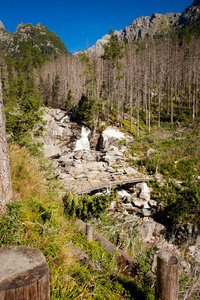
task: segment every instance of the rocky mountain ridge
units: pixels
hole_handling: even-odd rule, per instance
[[[131,26],[127,26],[122,30],[118,31],[114,31],[119,40],[121,44],[125,41],[128,42],[133,41],[137,42],[145,38],[155,38],[159,36],[165,36],[169,32],[173,30],[177,31],[177,30],[182,28],[187,25],[191,24],[198,20],[200,15],[200,0],[195,0],[192,4],[187,7],[182,14],[178,13],[167,13],[163,15],[162,14],[154,13],[150,16],[142,16],[134,20],[130,25]],[[103,55],[103,45],[110,39],[110,34],[107,34],[100,39],[91,47],[86,50],[87,54],[97,56]]]
[[[200,0],[195,0],[191,5],[187,6],[187,7],[181,15],[176,26],[181,26],[181,27],[192,24],[200,18]]]
[[[155,38],[159,36],[164,36],[172,30],[176,30],[185,26],[193,23],[199,19],[200,13],[200,0],[195,0],[192,4],[187,7],[182,14],[178,13],[167,13],[163,15],[162,14],[154,13],[150,16],[142,16],[134,20],[130,25],[119,31],[115,30],[114,32],[121,43],[133,41],[137,42],[145,38]],[[43,25],[39,23],[35,27],[31,24],[26,24],[20,23],[13,34],[5,30],[3,23],[0,20],[0,44],[5,53],[11,53],[18,57],[21,52],[21,45],[23,41],[26,41],[29,45],[37,47],[45,56],[53,54],[55,58],[62,54],[68,54],[67,48],[61,40],[55,33],[50,31]],[[110,39],[110,34],[106,34],[91,47],[86,50],[88,55],[97,55],[99,56],[103,54],[103,45]]]

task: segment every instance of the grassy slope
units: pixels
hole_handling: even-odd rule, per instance
[[[60,188],[55,180],[48,174],[49,167],[47,166],[41,168],[41,164],[27,152],[27,150],[16,145],[12,145],[10,149],[10,158],[14,195],[14,201],[8,208],[8,214],[0,216],[0,240],[1,246],[20,245],[33,247],[41,250],[45,256],[50,267],[51,295],[51,299],[139,299],[153,299],[153,293],[149,287],[144,287],[132,279],[127,279],[120,274],[120,270],[117,267],[115,256],[107,254],[97,242],[88,243],[85,237],[76,229],[74,221],[69,219],[64,215],[63,206],[59,192]],[[98,265],[102,268],[92,269],[87,264],[81,265],[70,251],[68,245],[71,242],[89,255],[91,261]],[[48,180],[43,179],[48,176]]]

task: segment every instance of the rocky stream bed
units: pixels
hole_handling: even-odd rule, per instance
[[[45,156],[52,161],[53,172],[57,179],[61,182],[66,192],[72,190],[78,194],[100,192],[108,192],[112,186],[118,187],[118,201],[112,202],[108,214],[114,218],[124,220],[124,222],[133,221],[137,224],[141,236],[144,243],[156,244],[157,251],[164,250],[172,251],[178,257],[182,267],[188,272],[190,272],[191,265],[188,261],[188,257],[200,264],[200,236],[196,240],[194,245],[187,244],[184,249],[174,244],[173,237],[166,234],[166,227],[162,222],[158,222],[154,216],[162,209],[162,203],[158,204],[154,199],[151,199],[151,190],[148,186],[148,182],[149,178],[131,166],[130,162],[139,158],[136,156],[131,157],[127,150],[128,145],[134,142],[133,137],[126,135],[113,127],[109,127],[100,135],[85,128],[79,125],[75,122],[71,122],[65,111],[59,109],[45,108],[44,119],[46,122],[46,132],[44,137],[37,140],[43,143]],[[154,259],[151,271],[155,271],[156,264]],[[157,180],[162,181],[161,175],[157,174]],[[148,155],[152,154],[150,149]],[[187,259],[184,259],[187,255]]]

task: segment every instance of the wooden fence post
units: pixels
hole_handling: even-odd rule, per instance
[[[1,268],[0,277],[0,300],[50,300],[49,272],[48,264],[47,264],[44,256],[39,250],[31,248],[25,247],[19,247],[16,246],[12,247],[4,247],[0,248],[0,264]]]
[[[162,251],[158,253],[157,262],[157,270],[156,291],[156,300],[178,300],[178,295],[179,291],[178,282],[179,277],[178,274],[178,261],[177,257],[170,252],[166,251]]]
[[[92,242],[93,238],[93,226],[89,223],[87,223],[86,226],[86,232],[88,240],[88,241]]]

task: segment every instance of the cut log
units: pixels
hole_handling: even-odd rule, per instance
[[[0,278],[0,300],[50,300],[49,273],[49,269],[44,256],[39,250],[31,248],[25,247],[19,247],[15,246],[13,247],[4,247],[0,248],[0,263],[1,267]]]

